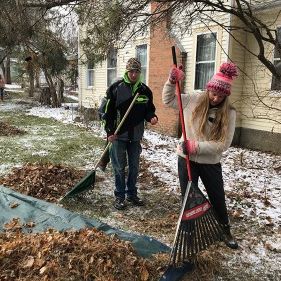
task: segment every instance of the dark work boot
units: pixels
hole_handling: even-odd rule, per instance
[[[230,225],[224,225],[224,229],[223,240],[228,247],[232,249],[236,249],[238,248],[238,244],[237,242],[232,235],[230,231]]]
[[[143,200],[136,196],[132,196],[134,197],[127,197],[127,201],[133,205],[136,206],[144,206],[145,204]]]
[[[115,199],[114,206],[117,210],[124,210],[126,207],[125,200],[121,198],[118,197]]]

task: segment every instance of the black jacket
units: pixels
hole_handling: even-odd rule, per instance
[[[124,140],[139,141],[143,137],[144,129],[144,123],[145,119],[148,123],[153,117],[156,117],[155,112],[155,107],[153,103],[153,96],[151,90],[144,83],[140,83],[135,93],[138,92],[139,96],[127,117],[125,121],[121,127],[117,135],[119,140]],[[105,111],[106,113],[104,117],[105,123],[105,129],[108,135],[110,135],[114,133],[118,125],[122,119],[131,103],[134,97],[132,86],[131,84],[127,83],[122,79],[112,84],[108,89],[106,93],[107,99],[108,100]]]

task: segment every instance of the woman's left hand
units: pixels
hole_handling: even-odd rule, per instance
[[[182,149],[184,154],[187,155],[187,154],[194,155],[197,153],[198,149],[198,142],[196,141],[191,140],[187,140],[187,142],[182,142]]]

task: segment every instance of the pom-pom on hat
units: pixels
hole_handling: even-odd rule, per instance
[[[128,71],[135,70],[139,72],[141,72],[141,65],[140,61],[136,58],[130,58],[127,62],[126,66],[126,70]]]
[[[238,73],[237,68],[235,64],[230,62],[226,62],[221,65],[218,73],[215,74],[212,78],[207,84],[206,86],[207,90],[209,90],[213,91],[222,95],[229,96],[231,93],[231,86],[234,78],[238,76]]]

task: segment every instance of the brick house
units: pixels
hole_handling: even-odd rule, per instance
[[[206,83],[217,70],[221,63],[230,59],[238,65],[240,74],[234,83],[232,90],[231,100],[235,106],[238,114],[234,144],[249,148],[281,153],[281,103],[280,84],[276,83],[267,69],[253,56],[238,44],[233,38],[238,38],[252,52],[257,52],[257,46],[251,34],[240,31],[233,31],[231,35],[223,28],[213,23],[207,27],[203,24],[192,25],[192,33],[174,37],[168,36],[164,22],[162,26],[152,27],[146,34],[131,41],[121,50],[110,53],[107,59],[94,69],[89,65],[79,65],[80,80],[79,85],[79,102],[82,107],[95,107],[104,95],[107,88],[114,79],[123,75],[127,59],[136,56],[140,58],[143,66],[144,81],[152,89],[159,119],[159,125],[153,127],[154,130],[167,135],[178,136],[180,129],[178,112],[163,105],[161,98],[162,88],[169,74],[169,70],[172,65],[171,46],[175,45],[177,50],[178,62],[184,65],[186,77],[181,90],[187,93],[195,91],[203,91]],[[276,19],[272,27],[277,29],[281,36],[281,17],[279,13],[281,5],[281,1],[269,1],[273,5],[267,5],[265,9],[257,9],[256,14],[266,20],[275,17]],[[224,17],[220,15],[220,20],[233,25],[241,24],[234,18],[225,13]],[[281,60],[275,53],[273,49],[268,46],[266,53],[277,63]],[[261,96],[268,106],[264,106],[257,94]],[[279,9],[275,9],[277,2]]]

